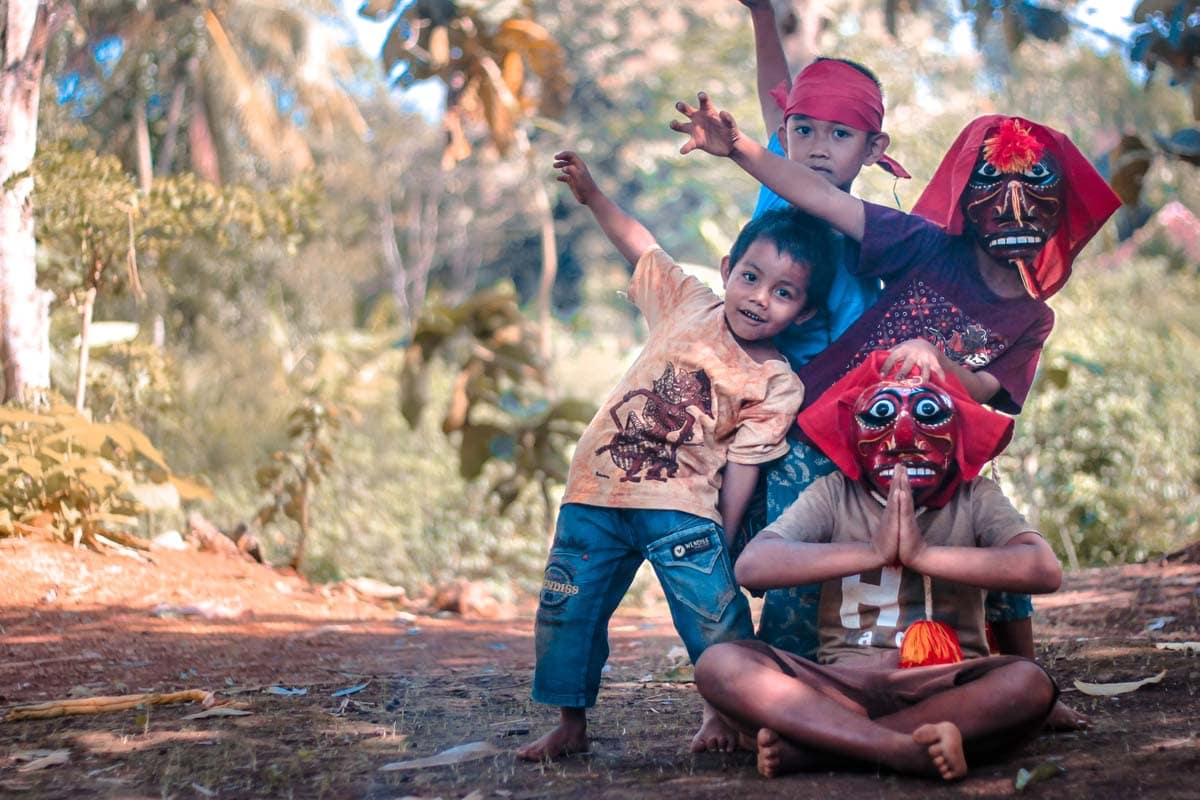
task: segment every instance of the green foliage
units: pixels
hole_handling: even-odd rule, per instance
[[[95,283],[105,292],[140,291],[139,266],[158,264],[186,247],[204,247],[212,259],[227,256],[251,241],[278,239],[291,253],[312,229],[309,221],[318,190],[312,176],[302,177],[278,189],[258,190],[244,185],[215,186],[189,173],[155,181],[148,196],[140,194],[134,180],[115,157],[79,148],[69,140],[60,140],[40,146],[34,165],[37,235],[43,258],[39,279],[60,297],[66,297]]]
[[[552,400],[533,328],[522,314],[510,289],[482,291],[458,307],[429,304],[414,331],[401,378],[401,410],[410,425],[416,426],[427,403],[428,370],[434,357],[441,354],[460,366],[442,428],[445,433],[459,432],[459,471],[468,480],[481,476],[489,462],[502,462],[506,467],[492,474],[491,491],[499,497],[503,512],[531,485],[565,484],[569,462],[566,453],[596,411],[593,403],[576,399]]]
[[[27,411],[12,407],[0,408],[0,536],[48,531],[67,541],[95,546],[98,536],[124,541],[127,537],[121,531],[134,528],[142,508],[130,491],[136,482],[172,483],[184,499],[202,499],[210,495],[207,489],[171,473],[163,456],[140,430],[123,422],[94,423],[69,406],[59,405],[45,411]]]
[[[272,524],[280,513],[295,523],[299,530],[299,536],[289,563],[298,571],[303,570],[305,551],[311,527],[310,510],[315,489],[329,473],[334,460],[333,449],[334,438],[341,425],[339,409],[308,398],[288,415],[288,436],[291,447],[286,450],[278,450],[256,471],[255,480],[259,489],[267,494],[270,500],[257,511],[256,522],[261,526]]]
[[[1194,272],[1169,272],[1160,260],[1139,259],[1122,265],[1120,270],[1079,269],[1055,305],[1057,323],[1044,354],[1040,373],[1017,425],[1017,435],[1001,461],[1003,480],[1057,550],[1072,566],[1134,561],[1177,547],[1200,536],[1200,420],[1196,413],[1196,386],[1200,385],[1200,364],[1195,357],[1200,340],[1200,328],[1194,310],[1200,301],[1200,285]]]

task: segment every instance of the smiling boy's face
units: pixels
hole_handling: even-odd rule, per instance
[[[737,264],[731,264],[728,257],[723,260],[721,270],[725,288],[724,312],[729,328],[739,341],[753,342],[768,339],[783,331],[792,323],[801,321],[814,313],[807,306],[807,292],[811,270],[809,266],[780,251],[772,240],[760,237],[751,243]]]
[[[817,119],[801,114],[793,114],[785,120],[781,137],[788,159],[808,166],[835,186],[847,191],[863,166],[874,164],[885,151],[890,141],[886,133],[872,133],[841,123]]]

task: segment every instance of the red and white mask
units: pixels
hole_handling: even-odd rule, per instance
[[[962,477],[955,461],[960,430],[960,421],[952,398],[936,386],[913,379],[884,379],[862,392],[853,408],[854,429],[852,435],[855,456],[860,468],[860,480],[883,496],[887,496],[897,466],[904,465],[915,500],[919,505],[924,498],[955,489]]]

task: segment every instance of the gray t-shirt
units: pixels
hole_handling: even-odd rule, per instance
[[[871,655],[871,648],[897,649],[909,624],[925,618],[923,575],[901,567],[885,567],[827,582],[822,584],[819,611],[820,644],[817,659],[822,663],[848,662],[853,658]],[[859,484],[838,471],[814,482],[778,519],[763,530],[790,540],[819,543],[869,542],[884,513],[883,503]],[[944,508],[918,510],[917,525],[928,545],[993,547],[1005,545],[1018,534],[1033,530],[994,481],[981,477],[964,484]],[[988,656],[983,611],[984,590],[936,578],[932,580],[933,618],[955,629],[966,658]]]

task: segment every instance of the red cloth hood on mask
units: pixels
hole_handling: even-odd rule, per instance
[[[1033,265],[1033,275],[1037,285],[1036,299],[1045,299],[1057,292],[1070,277],[1073,261],[1087,243],[1121,204],[1116,194],[1067,136],[1049,127],[1017,117],[1057,160],[1063,171],[1065,212],[1055,234],[1040,252]],[[935,223],[954,236],[963,233],[964,221],[960,199],[975,166],[985,139],[1009,117],[1005,115],[987,115],[975,119],[963,129],[935,172],[929,184],[913,208],[913,212]]]
[[[809,407],[798,415],[798,423],[809,439],[849,477],[861,481],[861,469],[855,453],[853,408],[863,391],[883,381],[882,367],[888,356],[888,351],[875,351],[864,362],[836,382]],[[950,395],[960,422],[955,457],[958,471],[955,479],[948,480],[935,494],[923,501],[922,505],[937,508],[949,502],[961,481],[969,481],[978,476],[985,465],[1006,447],[1012,437],[1013,419],[978,404],[951,373],[943,379],[931,378],[926,382]]]
[[[786,117],[795,114],[801,114],[815,119],[831,121],[872,133],[881,133],[884,110],[881,91],[877,84],[863,72],[845,63],[834,60],[821,60],[811,64],[799,73],[789,91],[788,82],[781,82],[771,93]],[[898,178],[912,177],[896,160],[884,154],[876,163],[886,171]]]

